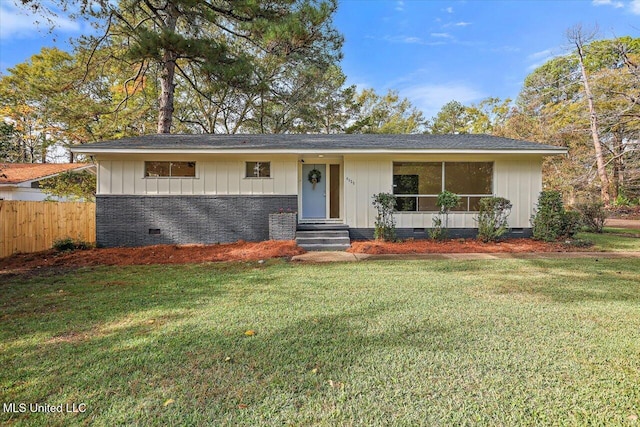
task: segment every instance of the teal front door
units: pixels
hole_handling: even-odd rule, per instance
[[[306,164],[302,164],[302,219],[326,219],[326,177],[326,165],[322,164],[318,165]]]

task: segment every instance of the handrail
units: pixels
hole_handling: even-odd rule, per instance
[[[393,194],[398,198],[415,198],[415,210],[395,210],[400,213],[406,212],[438,212],[438,210],[419,210],[419,198],[437,198],[439,194]],[[493,197],[493,194],[457,194],[462,199],[466,199],[466,209],[461,212],[476,212],[471,210],[470,201],[471,198]],[[460,212],[459,210],[451,210],[454,212]]]

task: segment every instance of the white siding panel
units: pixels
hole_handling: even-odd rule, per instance
[[[103,161],[98,164],[98,183],[97,194],[112,194],[111,187],[111,161]]]
[[[135,161],[122,161],[122,194],[135,194],[136,179],[135,174]]]
[[[157,184],[158,194],[165,195],[171,194],[170,193],[170,180],[165,178],[156,178]]]
[[[433,224],[433,219],[436,215],[433,213],[417,213],[400,213],[396,215],[397,223],[397,228],[432,228]],[[477,224],[474,219],[476,215],[475,213],[451,213],[449,216],[449,228],[476,228]]]
[[[135,194],[145,194],[146,190],[146,184],[144,181],[144,162],[135,161],[133,169],[134,169],[134,190]]]
[[[155,194],[159,194],[159,186],[158,179],[153,178],[149,178],[144,180],[145,181],[146,193],[144,194],[149,194],[153,195]]]
[[[207,165],[200,163],[196,163],[196,174],[197,178],[192,181],[192,194],[197,195],[201,195],[205,193],[205,166]]]
[[[120,161],[116,162],[112,162],[111,175],[111,194],[123,194],[124,162]]]
[[[188,195],[201,194],[245,194],[249,195],[270,194],[297,194],[298,190],[298,156],[290,156],[271,159],[266,157],[260,160],[272,161],[272,178],[258,179],[245,178],[245,161],[239,156],[234,157],[215,158],[211,155],[209,159],[197,160],[196,178],[144,178],[144,159],[140,158],[133,160],[122,160],[115,158],[99,159],[98,172],[98,194],[184,194]],[[152,160],[165,160],[165,158],[157,159]]]
[[[284,174],[282,178],[284,182],[278,187],[278,191],[282,192],[281,194],[298,194],[298,162],[286,162],[285,167]]]
[[[230,190],[229,175],[229,163],[225,162],[218,162],[213,164],[208,165],[212,170],[211,176],[213,177],[213,182],[207,182],[207,188],[206,192],[209,194],[223,194],[221,195],[229,194]]]
[[[244,178],[244,173],[239,166],[241,163],[244,167],[244,163],[236,162],[225,162],[224,165],[225,180],[226,184],[222,183],[217,186],[227,194],[241,194],[242,192],[241,185]],[[222,166],[221,162],[218,166]]]
[[[542,161],[538,158],[532,159],[514,159],[495,161],[496,177],[496,195],[509,199],[512,203],[513,207],[508,220],[511,227],[518,228],[526,228],[530,227],[530,218],[533,212],[538,195],[541,190],[541,183],[542,179],[541,170]]]
[[[372,204],[372,196],[377,193],[391,191],[392,187],[392,161],[387,159],[380,160],[369,158],[364,158],[360,159],[352,157],[345,156],[344,163],[344,170],[345,176],[344,185],[346,222],[351,226],[358,228],[372,228],[375,224],[376,211]]]
[[[169,194],[181,194],[181,182],[185,180],[181,179],[173,179],[169,178],[164,180],[168,182],[169,186],[168,190]]]

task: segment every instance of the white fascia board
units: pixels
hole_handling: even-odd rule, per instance
[[[351,150],[343,149],[324,150],[312,149],[245,149],[241,150],[225,149],[182,149],[178,150],[172,149],[91,149],[88,147],[84,149],[80,148],[71,148],[72,152],[92,155],[99,154],[264,154],[296,154],[300,155],[309,154],[337,155],[352,154],[520,154],[543,155],[554,155],[567,154],[567,149],[561,148],[554,150],[501,150],[497,149],[487,150],[471,150],[437,149],[431,150],[409,149],[402,150],[380,149]]]

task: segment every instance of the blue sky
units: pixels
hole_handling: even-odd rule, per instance
[[[565,35],[567,29],[577,24],[589,29],[598,26],[600,39],[628,35],[640,38],[640,0],[504,1],[474,0],[464,1],[374,0],[342,0],[334,22],[345,37],[343,69],[348,78],[348,84],[355,84],[360,88],[371,87],[381,94],[392,88],[409,99],[429,117],[435,115],[443,104],[454,99],[468,105],[490,96],[516,98],[527,74],[550,58],[563,53],[569,48]],[[67,39],[88,30],[88,26],[57,17],[58,30],[49,35],[47,24],[36,25],[32,18],[14,7],[12,0],[0,0],[0,72],[5,73],[7,68],[26,60],[45,46],[67,47]]]

